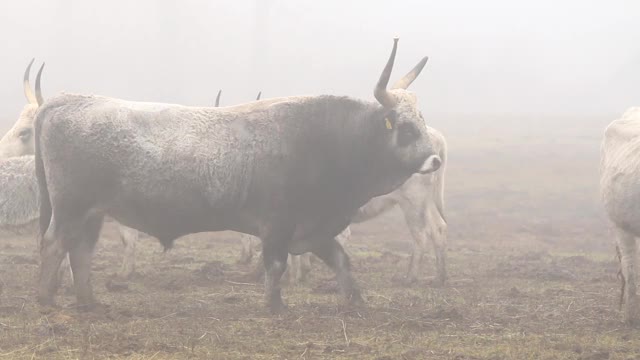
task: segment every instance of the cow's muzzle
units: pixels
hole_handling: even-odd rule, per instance
[[[423,174],[425,174],[437,171],[441,166],[442,162],[441,158],[437,155],[430,155],[424,162],[420,168],[418,172],[418,173]]]

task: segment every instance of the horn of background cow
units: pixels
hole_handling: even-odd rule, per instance
[[[44,101],[41,90],[41,76],[45,63],[43,62],[37,74],[35,84],[35,94],[37,102],[37,105],[40,106],[44,103]]]
[[[261,91],[260,91],[257,96],[256,99],[256,101],[260,100],[261,96]]]
[[[392,89],[407,89],[411,84],[418,76],[421,72],[428,61],[428,57],[424,57],[412,70],[399,80],[393,85]]]
[[[220,99],[222,90],[220,89],[217,94],[215,102],[215,107],[219,107]]]
[[[23,84],[25,97],[26,97],[29,104],[36,104],[37,100],[31,89],[29,81],[29,78],[31,67],[35,59],[33,58],[28,65],[24,73],[23,80]]]
[[[395,57],[397,49],[397,45],[399,38],[394,38],[394,43],[392,51],[387,63],[382,73],[376,86],[374,91],[374,95],[378,102],[384,106],[384,107],[391,108],[395,106],[395,100],[387,90],[387,87],[391,73],[393,68]]]

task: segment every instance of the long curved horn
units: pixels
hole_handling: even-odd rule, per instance
[[[35,94],[37,102],[37,105],[40,106],[44,103],[44,101],[41,90],[41,76],[45,63],[43,62],[37,74],[35,84]]]
[[[387,108],[391,108],[395,106],[396,102],[392,95],[387,91],[387,87],[393,66],[397,49],[397,45],[399,38],[395,36],[392,52],[375,88],[374,95],[380,104]]]
[[[260,91],[257,96],[256,99],[256,101],[260,100],[262,92]]]
[[[424,57],[412,70],[399,80],[393,85],[392,89],[407,89],[411,84],[419,75],[428,61],[428,57]]]
[[[219,107],[220,99],[222,90],[220,89],[217,94],[215,102],[215,107]]]
[[[33,57],[32,59],[28,65],[24,73],[23,80],[23,85],[25,97],[26,97],[29,104],[36,104],[37,100],[32,91],[31,86],[30,88],[29,78],[31,67],[35,59]]]

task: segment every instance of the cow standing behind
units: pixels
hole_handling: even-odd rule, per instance
[[[41,304],[52,304],[57,287],[52,275],[68,251],[73,270],[76,295],[79,305],[92,305],[94,301],[90,280],[91,257],[105,214],[127,225],[156,237],[168,248],[177,237],[196,232],[232,230],[257,236],[262,240],[265,269],[265,297],[270,309],[276,313],[284,308],[279,283],[287,263],[288,254],[314,253],[336,272],[340,291],[352,302],[361,302],[362,298],[351,274],[348,255],[334,238],[349,225],[351,215],[372,198],[393,191],[415,173],[428,173],[439,169],[441,159],[433,151],[424,120],[418,109],[415,95],[405,90],[416,78],[426,63],[426,57],[389,91],[387,87],[398,45],[395,38],[392,52],[374,91],[378,103],[337,96],[301,96],[276,99],[223,108],[209,108],[135,102],[97,96],[63,95],[48,100],[38,113],[36,124],[36,173],[41,194],[41,253],[38,300]]]
[[[415,174],[406,181],[401,187],[390,193],[372,199],[364,206],[360,208],[352,219],[352,223],[358,223],[366,221],[388,211],[397,205],[401,210],[414,242],[405,282],[411,284],[417,281],[420,266],[430,240],[434,248],[436,275],[433,285],[440,286],[445,284],[447,276],[446,265],[447,224],[444,215],[444,203],[443,199],[445,170],[447,157],[446,140],[440,132],[430,127],[426,127],[434,150],[440,157],[443,163],[438,170],[429,174]],[[310,254],[291,256],[289,278],[291,282],[301,282],[310,269]],[[256,239],[249,235],[242,235],[242,254],[239,262],[248,263],[254,255]],[[351,235],[350,226],[337,237],[341,245],[345,245]],[[258,264],[255,275],[261,275],[261,264]]]
[[[630,324],[640,325],[640,303],[638,297],[638,237],[640,237],[640,108],[636,107],[630,109],[623,114],[622,118],[614,121],[606,128],[601,148],[600,181],[602,201],[607,214],[612,224],[617,243],[623,281],[621,299],[624,304],[623,313],[623,320]]]

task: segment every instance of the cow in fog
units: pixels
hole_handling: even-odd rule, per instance
[[[420,265],[428,246],[429,239],[434,247],[436,274],[434,285],[443,286],[447,278],[446,267],[446,237],[447,225],[443,210],[444,175],[446,162],[446,140],[440,132],[428,126],[427,131],[430,137],[433,149],[441,158],[442,164],[438,170],[429,174],[415,174],[406,181],[401,187],[390,193],[372,199],[365,205],[359,209],[352,219],[352,223],[359,223],[373,218],[391,209],[397,205],[402,211],[406,223],[414,241],[411,257],[405,282],[411,284],[417,281]],[[289,276],[291,282],[301,282],[310,269],[310,254],[292,255]],[[254,254],[257,240],[248,235],[242,235],[242,253],[239,261],[244,264],[250,261]],[[344,246],[351,234],[349,227],[336,238]],[[255,276],[261,275],[259,264]]]
[[[39,214],[39,201],[34,162],[34,121],[39,105],[36,95],[32,91],[29,79],[31,68],[35,59],[32,59],[28,65],[23,76],[23,89],[27,102],[14,125],[0,140],[0,228],[16,232],[29,232],[37,221]],[[40,91],[40,79],[44,63],[38,72],[36,83],[36,92]]]
[[[57,287],[53,274],[68,251],[73,272],[76,297],[80,307],[95,303],[90,282],[91,258],[105,214],[122,223],[156,237],[168,249],[177,238],[191,233],[230,230],[257,236],[262,240],[265,275],[265,299],[272,312],[284,310],[279,281],[286,268],[288,255],[310,252],[319,257],[336,272],[339,289],[351,303],[360,303],[363,299],[350,271],[349,258],[335,237],[347,227],[353,214],[370,199],[393,191],[415,173],[429,174],[440,167],[441,159],[434,151],[415,95],[405,90],[417,77],[426,63],[427,57],[388,91],[387,87],[397,48],[397,39],[394,39],[393,49],[374,91],[377,103],[341,96],[297,96],[266,100],[222,108],[191,107],[167,104],[134,102],[105,97],[64,94],[50,99],[41,107],[36,120],[36,173],[41,194],[40,220],[41,256],[37,299],[42,304],[53,304]]]
[[[628,110],[623,114],[622,118],[614,121],[606,128],[601,149],[600,180],[601,195],[605,210],[612,225],[615,234],[621,269],[622,279],[622,290],[621,299],[624,304],[623,313],[623,319],[628,323],[640,326],[640,304],[638,298],[638,237],[640,237],[640,106]]]
[[[35,232],[33,228],[39,217],[40,200],[35,173],[34,146],[34,125],[36,113],[43,101],[40,82],[44,64],[39,69],[36,78],[35,93],[32,91],[29,78],[32,65],[35,59],[32,59],[25,70],[23,77],[23,83],[24,93],[28,103],[24,108],[15,124],[0,140],[0,229],[9,230],[15,232]],[[125,246],[124,257],[119,276],[126,278],[133,272],[135,263],[130,259],[135,253],[135,247],[138,236],[138,231],[119,225],[119,231],[122,241]],[[61,268],[63,274],[65,267]]]

